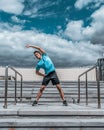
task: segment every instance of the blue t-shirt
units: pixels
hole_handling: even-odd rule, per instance
[[[43,55],[42,53],[42,57],[38,62],[36,66],[36,70],[40,70],[41,68],[44,69],[46,75],[53,71],[55,71],[55,68],[53,63],[49,57],[45,52]]]

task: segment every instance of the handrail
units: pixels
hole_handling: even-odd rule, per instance
[[[101,108],[100,95],[100,83],[99,74],[99,70],[97,69],[98,65],[96,63],[96,65],[92,67],[78,76],[78,98],[77,102],[80,103],[80,78],[84,75],[85,75],[85,79],[86,93],[86,105],[88,105],[88,78],[87,73],[94,69],[95,69],[96,75],[97,86],[97,90],[98,104],[98,108]]]
[[[94,66],[84,72],[77,77],[80,77],[86,73],[94,69],[97,65]]]
[[[11,66],[6,66],[5,71],[5,93],[4,106],[2,107],[7,108],[7,102],[8,88],[8,69],[10,69],[14,71],[15,73],[15,80],[14,78],[15,82],[15,105],[17,101],[16,102],[17,92],[16,93],[17,88],[17,73],[21,78],[21,87],[20,98],[20,102],[22,102],[22,88],[23,76],[16,70]]]

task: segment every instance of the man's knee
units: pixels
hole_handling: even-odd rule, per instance
[[[42,86],[40,89],[41,94],[44,90],[46,88],[44,87],[46,86]]]

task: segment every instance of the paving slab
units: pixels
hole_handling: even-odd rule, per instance
[[[97,126],[104,127],[104,119],[99,119],[101,118],[97,119],[69,119],[71,118],[67,119],[49,119],[51,118],[47,119],[30,119],[27,118],[23,119],[0,119],[0,127],[24,127],[24,128],[32,126],[30,127],[60,127],[62,128],[67,127],[71,128],[69,127],[85,127],[83,126],[90,127],[95,127]]]
[[[9,104],[7,109],[4,109],[1,104],[0,107],[0,116],[4,115],[19,116],[38,116],[42,115],[47,116],[45,115],[49,116],[47,115],[53,116],[51,115],[56,116],[56,115],[59,116],[69,116],[67,115],[74,116],[104,116],[104,105],[102,105],[102,109],[97,109],[96,104],[92,104],[88,106],[80,104],[70,104],[67,106],[63,106],[61,103],[57,104],[40,104],[36,106],[30,106],[32,105],[28,103],[28,104],[17,103],[17,105]]]

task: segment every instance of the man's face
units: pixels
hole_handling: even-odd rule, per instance
[[[41,59],[41,54],[37,52],[34,54],[37,59]]]

